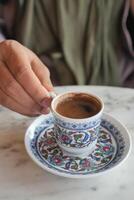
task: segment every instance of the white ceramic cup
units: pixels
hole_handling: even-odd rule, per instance
[[[96,145],[99,133],[99,127],[100,127],[102,112],[103,114],[104,105],[103,101],[97,96],[93,94],[81,92],[67,92],[58,95],[54,98],[51,104],[51,108],[54,118],[54,130],[56,139],[58,144],[62,149],[67,154],[74,156],[84,156],[91,153],[94,149]],[[86,118],[78,119],[66,117],[60,114],[56,111],[56,107],[60,101],[77,94],[78,95],[86,95],[86,96],[91,98],[96,102],[100,104],[100,108],[98,112],[94,115],[90,117]]]

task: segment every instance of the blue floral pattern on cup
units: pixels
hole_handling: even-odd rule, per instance
[[[75,130],[73,129],[77,130],[81,130],[90,129],[96,126],[98,126],[99,123],[100,125],[101,120],[99,119],[97,119],[93,121],[89,122],[89,120],[84,122],[85,123],[81,122],[74,122],[76,123],[72,122],[73,123],[69,122],[66,122],[66,121],[62,119],[62,120],[58,118],[56,118],[54,119],[54,123],[55,123],[61,127],[65,128],[66,129]]]
[[[55,136],[59,144],[69,147],[82,148],[88,146],[88,145],[96,140],[97,140],[98,134],[99,133],[100,119],[96,127],[93,127],[89,129],[77,130],[72,130],[64,128],[56,124],[55,124],[54,128],[55,132]]]
[[[60,148],[67,153],[74,156],[79,155],[83,156],[84,155],[88,152],[92,152],[94,150],[97,140],[99,131],[99,127],[101,122],[101,118],[103,113],[104,108],[104,104],[100,97],[97,96],[93,94],[84,92],[66,92],[56,96],[52,101],[51,105],[51,109],[54,120],[54,127],[55,137]],[[91,115],[89,115],[85,117],[78,116],[74,117],[75,118],[65,116],[59,112],[57,110],[57,105],[63,106],[63,105],[59,103],[65,101],[68,99],[73,99],[74,105],[75,108],[75,102],[77,98],[80,98],[82,101],[90,103],[91,100],[91,108],[93,105],[93,109],[96,105],[97,108],[95,113]],[[89,111],[86,106],[82,106],[80,102],[80,110],[81,108],[88,113]],[[74,112],[73,108],[69,111]]]

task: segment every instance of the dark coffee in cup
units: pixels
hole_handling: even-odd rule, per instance
[[[94,96],[83,93],[70,93],[62,96],[56,105],[55,110],[56,108],[56,112],[65,117],[79,119],[91,117],[95,115],[100,111],[102,107],[100,101],[96,98]]]

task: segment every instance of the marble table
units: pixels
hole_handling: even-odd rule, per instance
[[[27,154],[24,145],[24,139],[25,131],[34,118],[30,118],[20,115],[2,107],[0,107],[0,200],[70,200],[85,200],[89,199],[96,200],[103,200],[110,199],[119,200],[134,199],[134,150],[132,147],[132,152],[126,162],[118,168],[118,167],[102,176],[95,177],[93,178],[80,180],[64,178],[53,175],[43,170],[34,163]],[[127,89],[112,87],[90,86],[70,86],[68,87],[57,87],[56,90],[58,93],[64,91],[84,91],[93,92],[103,98],[105,105],[105,111],[120,120],[128,129],[132,137],[133,143],[134,144],[134,89]]]

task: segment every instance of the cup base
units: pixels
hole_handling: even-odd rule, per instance
[[[75,157],[83,157],[81,158],[86,157],[91,154],[94,150],[96,146],[97,140],[97,138],[93,143],[92,141],[92,145],[91,143],[88,147],[81,148],[83,149],[78,148],[66,147],[58,143],[58,144],[64,153],[65,155]]]

